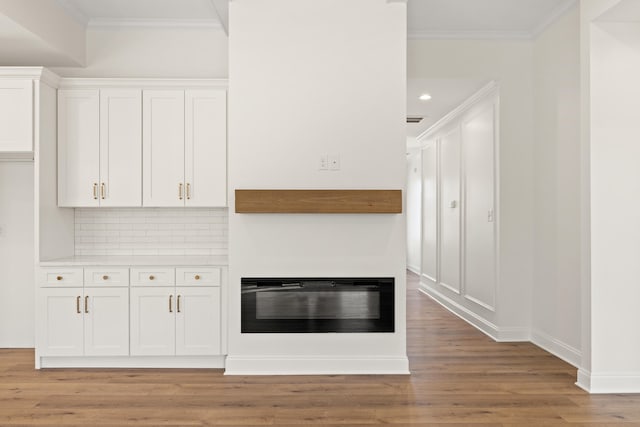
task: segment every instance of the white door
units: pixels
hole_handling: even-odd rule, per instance
[[[86,207],[99,206],[99,90],[58,90],[58,205],[65,207]]]
[[[220,306],[220,287],[176,287],[176,294],[177,301],[176,310],[176,355],[221,355]]]
[[[130,289],[131,309],[130,313],[131,355],[145,355],[149,356],[158,355],[175,355],[175,319],[176,301],[173,287],[156,288],[148,287],[136,287]]]
[[[33,84],[32,80],[0,79],[0,152],[25,152],[33,150]]]
[[[463,152],[465,169],[465,209],[464,222],[465,226],[464,265],[465,294],[467,298],[488,308],[492,309],[495,305],[495,211],[494,192],[495,184],[494,161],[495,154],[494,107],[492,103],[463,124],[462,129]]]
[[[84,289],[83,307],[84,315],[84,355],[89,356],[129,356],[129,288],[118,288],[96,287]]]
[[[184,91],[178,90],[150,90],[143,93],[143,205],[153,207],[163,207],[184,206],[185,193],[184,170]]]
[[[41,329],[42,334],[39,338],[40,343],[38,347],[40,356],[83,356],[83,288],[41,288],[39,292],[42,304],[41,308],[44,314]]]
[[[185,94],[185,164],[186,206],[202,207],[221,206],[226,206],[226,179],[227,175],[226,166],[226,90],[187,90]]]
[[[136,207],[142,205],[142,109],[141,90],[133,89],[122,90],[116,89],[100,90],[100,205],[110,207]]]
[[[424,278],[431,281],[433,285],[438,282],[437,265],[437,258],[438,226],[437,219],[438,215],[437,194],[437,146],[435,141],[422,150],[422,200],[423,204],[422,209],[422,259],[421,272]]]
[[[456,293],[460,293],[460,207],[461,202],[460,191],[460,134],[459,126],[440,139],[440,219],[441,223],[440,248],[440,283]]]

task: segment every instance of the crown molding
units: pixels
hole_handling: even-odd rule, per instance
[[[143,78],[61,78],[58,87],[62,89],[75,88],[89,89],[112,88],[136,88],[149,89],[186,88],[190,89],[207,88],[213,88],[228,89],[228,80],[224,79],[165,79]]]
[[[578,2],[577,0],[565,0],[558,5],[546,16],[544,20],[537,25],[531,32],[531,38],[536,39],[549,27],[559,19],[565,14],[572,9],[577,6]]]
[[[103,19],[92,19],[87,23],[88,28],[103,28],[107,29],[112,28],[175,28],[190,29],[194,28],[211,29],[223,29],[222,23],[215,19]]]
[[[420,30],[414,31],[410,30],[408,33],[408,39],[411,40],[493,40],[517,40],[528,41],[532,39],[532,34],[527,31],[483,31],[471,30],[467,31],[431,30]]]
[[[0,67],[0,77],[4,78],[31,79],[41,81],[54,88],[57,88],[61,79],[57,74],[46,68],[42,67],[10,67]]]

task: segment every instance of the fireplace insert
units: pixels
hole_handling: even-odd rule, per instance
[[[394,332],[394,278],[241,278],[241,333],[307,333],[350,332],[354,333],[369,332]]]

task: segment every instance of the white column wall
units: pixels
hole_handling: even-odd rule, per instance
[[[383,0],[235,0],[230,3],[229,68],[229,183],[230,205],[229,230],[229,356],[227,360],[227,373],[407,373],[405,308],[406,230],[405,215],[293,215],[235,214],[234,208],[234,189],[404,189],[406,177],[406,3]],[[395,334],[240,334],[240,278],[253,276],[342,277],[356,276],[395,277],[396,303]],[[319,171],[320,155],[339,155],[341,166],[340,171]]]
[[[580,250],[581,210],[580,177],[581,171],[580,148],[580,82],[578,78],[580,72],[579,41],[579,7],[574,7],[546,30],[534,43],[534,109],[535,118],[534,171],[535,197],[534,210],[535,218],[533,307],[532,312],[532,341],[578,367],[581,360],[581,303],[580,298],[581,269]]]
[[[591,275],[590,332],[591,340],[590,367],[583,367],[581,385],[593,392],[640,392],[640,337],[636,331],[640,321],[638,276],[640,278],[640,228],[637,221],[640,216],[640,171],[637,160],[640,156],[640,124],[636,112],[640,110],[640,82],[637,77],[640,73],[640,22],[590,24],[590,104],[591,240]]]

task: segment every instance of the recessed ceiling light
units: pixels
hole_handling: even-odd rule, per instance
[[[419,98],[420,100],[425,101],[430,100],[432,98],[430,94],[426,93],[424,94],[422,94]]]

